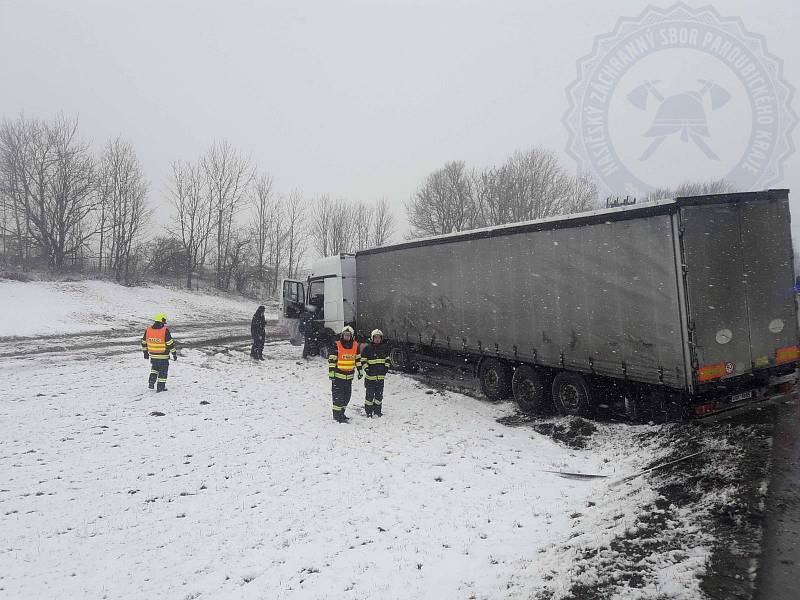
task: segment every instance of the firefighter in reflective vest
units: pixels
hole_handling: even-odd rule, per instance
[[[345,415],[345,410],[350,400],[352,391],[352,381],[357,371],[358,379],[362,379],[361,364],[361,359],[358,348],[358,343],[355,339],[353,327],[345,326],[342,330],[340,337],[335,346],[335,354],[328,355],[328,375],[332,382],[333,419],[341,424],[350,421]]]
[[[141,346],[145,359],[150,359],[151,367],[148,385],[150,389],[156,388],[157,392],[167,391],[166,384],[168,372],[170,353],[173,360],[177,360],[177,355],[173,340],[166,324],[167,316],[163,313],[157,313],[152,326],[148,327],[141,340]]]
[[[365,379],[365,412],[368,417],[376,416],[381,418],[384,383],[385,377],[391,365],[389,354],[389,347],[383,343],[383,335],[381,330],[376,329],[371,332],[370,341],[363,349],[361,355],[361,364]]]

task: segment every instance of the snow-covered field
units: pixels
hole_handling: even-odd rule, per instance
[[[582,598],[575,592],[604,584],[602,598],[703,598],[698,586],[714,539],[697,525],[705,517],[669,507],[646,476],[620,482],[669,452],[655,444],[639,444],[640,435],[656,435],[658,428],[600,424],[586,449],[569,449],[524,423],[512,427],[513,403],[496,404],[427,386],[425,382],[397,373],[388,378],[383,419],[367,419],[363,411],[363,385],[356,382],[347,426],[332,422],[326,364],[320,359],[301,361],[299,348],[280,342],[267,345],[264,363],[250,362],[245,346],[185,348],[170,369],[167,394],[156,394],[145,387],[149,368],[134,343],[129,354],[105,354],[102,347],[40,356],[0,359],[0,597],[19,598]],[[664,537],[642,526],[668,531],[667,547],[647,540],[631,554],[618,543],[641,531],[652,538]],[[119,289],[119,305],[134,307],[134,298],[153,291]],[[550,471],[606,475],[595,479],[568,479]],[[219,321],[229,315],[229,306],[215,316],[210,298],[207,318]],[[6,313],[14,301],[3,295],[0,305]],[[103,302],[86,313],[102,314]]]
[[[124,287],[110,282],[91,280],[71,282],[22,282],[0,279],[0,305],[4,310],[0,311],[0,336],[28,336],[70,333],[127,327],[149,322],[157,312],[165,312],[170,318],[170,324],[243,320],[251,317],[259,303],[230,295],[215,295],[159,286],[143,287]]]

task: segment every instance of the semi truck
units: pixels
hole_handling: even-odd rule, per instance
[[[437,236],[325,258],[314,264],[307,279],[283,281],[283,317],[290,323],[312,310],[322,356],[328,354],[344,324],[353,326],[360,341],[367,341],[371,330],[379,327],[392,347],[393,364],[408,370],[425,361],[472,369],[489,400],[513,397],[524,412],[545,413],[553,408],[565,415],[591,415],[598,405],[618,405],[633,421],[658,421],[691,418],[707,419],[743,412],[788,398],[794,392],[800,355],[788,189],[762,191],[674,198]]]

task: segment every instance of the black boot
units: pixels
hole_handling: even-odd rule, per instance
[[[365,412],[367,417],[370,418],[373,416],[373,406],[369,405],[365,405]]]
[[[154,389],[155,387],[155,382],[148,382],[148,388],[150,389]]]

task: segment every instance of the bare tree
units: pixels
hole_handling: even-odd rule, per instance
[[[394,217],[391,212],[387,201],[383,198],[374,205],[362,202],[355,202],[342,199],[332,202],[327,195],[322,195],[315,203],[311,212],[308,233],[312,248],[319,257],[352,252],[369,247],[384,245],[394,233]]]
[[[248,187],[254,177],[254,172],[249,159],[238,152],[226,141],[213,144],[201,161],[205,176],[209,203],[214,215],[214,222],[216,233],[216,286],[220,289],[229,289],[231,271],[229,263],[232,249],[234,222],[248,191]]]
[[[726,193],[734,192],[735,188],[730,182],[723,178],[722,179],[705,181],[693,182],[686,181],[679,184],[675,188],[667,187],[658,188],[648,193],[641,201],[646,202],[662,199],[690,196]]]
[[[271,225],[268,243],[270,262],[272,269],[272,274],[271,293],[275,293],[278,288],[280,274],[284,258],[284,249],[286,234],[284,225],[286,218],[286,211],[283,205],[283,197],[276,202],[274,216]]]
[[[24,212],[28,236],[47,258],[51,269],[62,270],[68,257],[74,257],[85,248],[95,231],[87,225],[89,216],[96,207],[94,191],[95,165],[87,143],[78,138],[78,121],[59,114],[50,124],[37,121],[26,122],[22,116],[17,123],[24,132],[16,183],[17,207]]]
[[[479,224],[486,226],[544,218],[551,216],[587,210],[596,205],[597,187],[588,176],[571,176],[553,152],[540,148],[535,148],[524,152],[516,151],[501,167],[490,167],[474,174]]]
[[[18,262],[27,267],[30,256],[32,241],[29,235],[30,225],[30,204],[25,185],[25,163],[35,129],[42,125],[31,122],[21,116],[15,123],[4,119],[0,127],[0,201],[4,214],[2,227],[4,254],[8,253],[10,249],[15,252]]]
[[[173,235],[180,240],[185,255],[186,285],[191,289],[193,272],[205,262],[214,225],[214,214],[208,201],[205,186],[205,179],[200,166],[178,161],[172,163],[172,179],[170,189],[171,201],[176,211]]]
[[[374,210],[374,216],[370,240],[371,246],[378,247],[386,245],[395,233],[395,219],[392,213],[388,202],[386,198],[381,198],[376,204]]]
[[[319,256],[324,257],[330,255],[329,249],[330,239],[330,232],[333,207],[328,195],[322,195],[314,201],[313,207],[310,215],[309,230],[309,235],[313,249]]]
[[[253,211],[251,226],[253,243],[252,248],[255,256],[254,265],[257,279],[261,283],[267,282],[267,267],[269,259],[270,241],[276,210],[276,203],[273,193],[273,178],[267,174],[262,174],[255,181],[251,194],[251,203]]]
[[[561,207],[561,214],[569,214],[589,211],[598,208],[598,190],[597,185],[593,178],[587,174],[582,174],[571,179]]]
[[[467,173],[463,162],[456,161],[445,164],[443,168],[430,174],[422,185],[406,204],[406,208],[412,236],[437,235],[471,228],[475,223],[476,211],[473,189],[473,183]]]
[[[353,234],[352,242],[353,246],[349,251],[356,251],[370,246],[373,227],[374,215],[374,207],[362,202],[352,203],[352,211],[351,209]]]
[[[146,201],[149,186],[145,179],[133,146],[117,138],[108,142],[100,160],[98,187],[101,208],[100,227],[100,269],[101,271],[105,242],[108,234],[108,268],[114,271],[116,281],[127,280],[130,269],[132,249],[150,215]]]
[[[305,211],[306,207],[302,195],[299,191],[292,191],[285,202],[285,223],[284,236],[286,259],[286,273],[289,278],[296,277],[299,271],[299,266],[302,262],[306,243],[305,226],[306,216]]]

